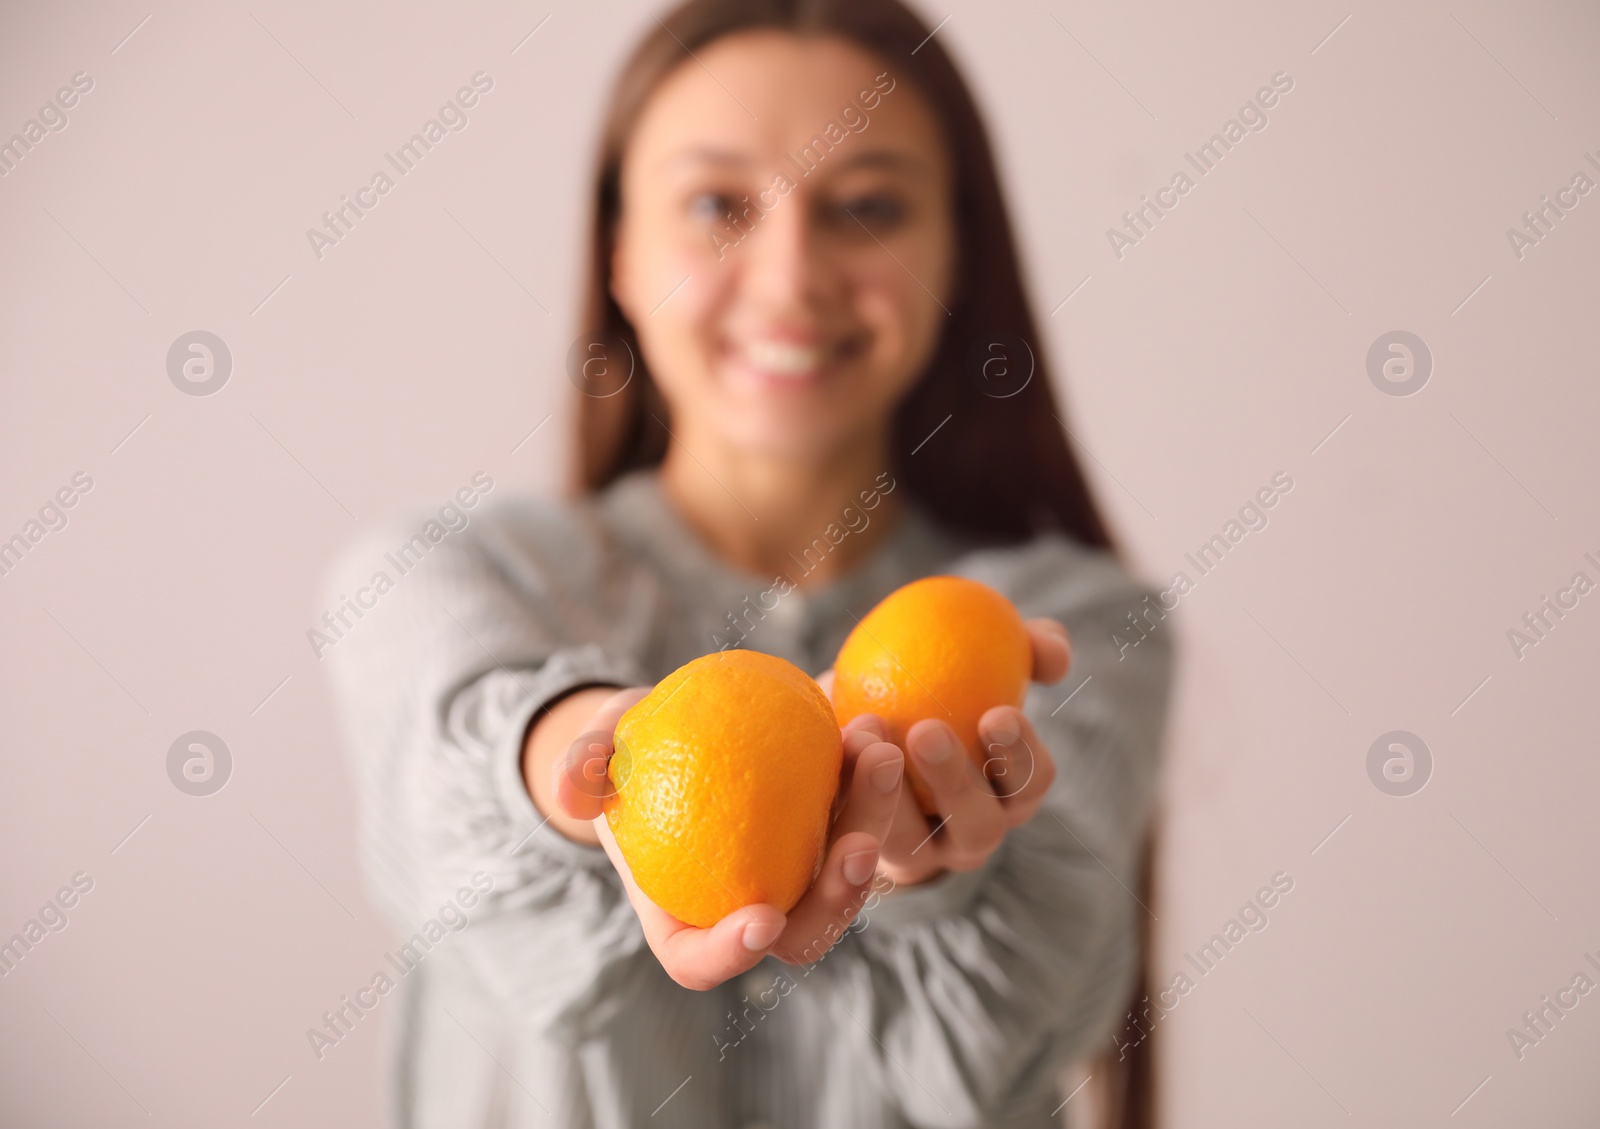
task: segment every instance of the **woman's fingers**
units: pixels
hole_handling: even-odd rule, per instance
[[[732,912],[710,929],[699,929],[680,921],[652,902],[637,886],[605,819],[598,820],[596,826],[601,843],[621,879],[650,948],[667,973],[680,985],[695,990],[708,990],[757,965],[783,932],[787,920],[784,914],[771,905],[750,905]]]
[[[903,755],[898,747],[876,739],[882,722],[870,717],[851,727],[843,736],[849,779],[833,830],[834,838],[817,881],[788,916],[769,904],[741,907],[708,930],[685,925],[651,901],[637,886],[604,817],[594,820],[597,834],[624,886],[650,948],[670,976],[683,987],[706,990],[750,969],[771,951],[792,962],[814,960],[827,951],[848,926],[867,895],[875,871],[881,840],[892,821],[903,775]],[[573,770],[567,774],[567,784],[582,795],[578,784],[593,777],[584,775],[584,766],[600,761],[610,742],[590,736],[574,743]],[[613,708],[612,727],[623,710]]]
[[[884,741],[871,741],[856,754],[844,804],[834,825],[833,833],[836,838],[848,832],[865,832],[875,840],[874,848],[884,840],[893,819],[904,774],[904,757],[899,747]],[[859,731],[851,737],[857,741],[863,740]]]
[[[923,813],[908,784],[902,791],[891,826],[882,848],[883,867],[900,884],[918,882],[938,871],[942,865],[938,860],[939,848],[930,835],[939,817],[931,821]]]
[[[847,745],[853,734],[866,733],[875,741],[885,741],[889,740],[887,723],[879,716],[869,713],[864,713],[856,716],[842,728],[842,733]]]
[[[820,960],[844,934],[869,894],[879,856],[879,839],[862,831],[850,831],[833,842],[816,881],[789,914],[787,924],[772,950],[772,954],[789,964],[808,964]]]
[[[593,819],[601,814],[604,799],[614,791],[607,774],[609,759],[612,753],[614,730],[622,715],[649,692],[649,687],[634,687],[617,692],[602,702],[580,736],[573,741],[565,756],[556,761],[553,769],[557,802],[566,814],[576,819]]]
[[[867,895],[879,861],[880,848],[894,818],[903,779],[903,754],[897,746],[876,740],[855,754],[855,765],[845,802],[834,825],[832,842],[817,879],[788,916],[788,923],[774,953],[791,964],[814,961],[829,949],[847,927]],[[846,737],[847,744],[860,740],[859,731]]]
[[[830,827],[834,826],[850,795],[857,761],[862,751],[874,744],[884,740],[885,723],[874,715],[860,715],[842,729],[843,757],[839,784],[830,815]]]
[[[1055,620],[1042,618],[1026,621],[1025,626],[1033,651],[1033,663],[1031,677],[1033,681],[1046,684],[1057,682],[1066,675],[1071,662],[1071,648],[1067,630]]]
[[[649,694],[652,688],[645,686],[636,686],[619,690],[601,702],[590,723],[591,729],[602,729],[608,734],[612,732],[621,718],[630,708]]]
[[[736,910],[709,929],[700,929],[676,923],[678,928],[666,930],[653,937],[647,929],[646,937],[662,966],[678,984],[694,990],[707,990],[749,970],[763,959],[785,929],[786,917],[772,905],[755,905]]]
[[[931,795],[939,822],[937,834],[943,866],[953,870],[972,870],[981,864],[1003,839],[1007,826],[1005,814],[993,791],[978,771],[953,729],[945,722],[928,719],[915,723],[907,733],[907,746],[919,775]]]
[[[1019,826],[1032,818],[1055,778],[1056,770],[1052,756],[1024,713],[1014,707],[1003,706],[990,709],[979,719],[979,735],[987,751],[986,772],[995,795],[1000,800],[1008,828]]]
[[[654,904],[638,888],[601,812],[603,799],[613,791],[606,774],[617,720],[648,691],[634,688],[608,698],[557,769],[557,796],[570,815],[594,819],[598,837],[622,880],[651,950],[676,983],[695,990],[707,990],[753,967],[769,952],[791,963],[814,963],[844,935],[867,897],[881,858],[886,870],[914,882],[941,869],[968,870],[980,865],[998,845],[1008,828],[1031,819],[1055,775],[1053,761],[1022,712],[1009,706],[989,710],[980,721],[980,736],[987,750],[985,769],[978,769],[948,724],[931,720],[916,723],[907,735],[906,752],[884,740],[888,728],[880,718],[864,714],[842,729],[844,759],[830,847],[817,880],[787,916],[771,905],[743,906],[708,930],[688,926]],[[1035,646],[1035,677],[1061,677],[1070,658],[1064,632],[1050,621],[1033,621],[1028,629]],[[938,809],[934,820],[925,819],[903,785],[908,753]]]

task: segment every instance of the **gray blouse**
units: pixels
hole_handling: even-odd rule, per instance
[[[330,669],[360,797],[362,861],[371,896],[405,938],[359,998],[399,1018],[394,1116],[401,1126],[827,1129],[1054,1125],[1063,1065],[1109,1048],[1136,971],[1136,864],[1156,791],[1170,670],[1168,624],[1129,647],[1128,617],[1148,594],[1108,554],[1050,535],[1013,548],[978,548],[938,527],[911,503],[869,559],[833,583],[780,595],[774,578],[737,573],[715,557],[666,505],[654,473],[636,472],[580,504],[516,497],[449,510],[449,528],[434,514],[396,523],[355,543],[331,570],[320,653]],[[834,950],[808,968],[767,959],[746,975],[704,993],[678,987],[655,960],[605,853],[569,841],[542,820],[519,773],[524,734],[539,708],[586,683],[652,684],[683,663],[730,643],[782,656],[814,675],[827,668],[854,621],[900,584],[933,573],[965,574],[1005,593],[1026,617],[1053,616],[1074,640],[1073,668],[1059,685],[1031,687],[1024,707],[1058,764],[1058,777],[1037,817],[1009,835],[983,868],[875,897]],[[862,501],[793,555],[792,581],[881,515],[881,495],[863,491]],[[307,1039],[320,1057],[368,1009],[357,1007]]]

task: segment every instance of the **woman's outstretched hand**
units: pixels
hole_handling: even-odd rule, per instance
[[[897,817],[902,792],[903,756],[900,748],[881,740],[880,732],[858,726],[845,733],[840,786],[823,866],[813,884],[787,915],[771,905],[746,905],[709,928],[696,928],[674,918],[640,892],[603,816],[602,802],[613,790],[606,773],[616,725],[625,711],[649,691],[634,688],[611,695],[600,704],[583,733],[553,767],[554,800],[569,819],[589,821],[622,881],[653,953],[676,982],[691,989],[706,990],[748,970],[769,954],[794,965],[819,960],[845,932],[865,900],[879,866],[881,848]]]
[[[907,733],[907,751],[918,774],[932,796],[935,814],[925,817],[909,787],[902,789],[891,828],[881,850],[880,871],[898,885],[916,885],[944,871],[970,871],[982,865],[1002,842],[1007,832],[1032,820],[1056,775],[1052,756],[1020,708],[1001,706],[988,710],[979,721],[979,734],[986,756],[981,768],[966,752],[953,729],[943,721],[927,719],[916,722]],[[1070,664],[1070,645],[1065,628],[1052,619],[1034,619],[1026,624],[1033,651],[1032,680],[1050,684],[1064,677]],[[888,731],[882,720],[871,714],[854,718],[844,731],[858,739],[881,740]],[[831,671],[822,682],[831,691]]]

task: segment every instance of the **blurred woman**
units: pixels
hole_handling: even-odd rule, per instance
[[[932,31],[895,0],[693,0],[656,23],[622,71],[601,136],[583,330],[570,365],[579,386],[576,498],[501,500],[437,543],[330,656],[363,798],[365,864],[375,893],[404,936],[476,880],[470,926],[426,941],[404,978],[397,1109],[404,1126],[1044,1126],[1057,1123],[1063,1066],[1103,1050],[1125,1009],[1139,960],[1138,886],[1170,673],[1164,632],[1122,650],[1111,639],[1148,593],[1124,574],[1068,445],[1025,292],[990,145],[969,93]],[[898,586],[928,574],[964,574],[1000,590],[1030,619],[1034,681],[1023,707],[989,710],[979,731],[1010,767],[1003,780],[974,768],[943,721],[920,721],[897,748],[872,718],[847,726],[844,786],[852,796],[812,890],[790,911],[747,905],[708,930],[674,921],[628,882],[589,787],[624,708],[683,662],[728,645],[768,651],[822,678],[853,622]],[[351,549],[330,581],[336,593],[367,582],[375,560],[417,531],[403,522]],[[938,811],[925,817],[903,783],[905,756],[928,784]]]

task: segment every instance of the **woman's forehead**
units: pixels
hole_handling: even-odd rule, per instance
[[[919,154],[926,165],[937,165],[941,144],[939,131],[926,104],[903,75],[858,44],[836,36],[805,36],[763,29],[726,36],[696,50],[653,92],[629,141],[630,158],[658,172],[689,163],[734,166],[797,150],[819,137],[862,134],[852,156],[874,160],[915,159]]]

